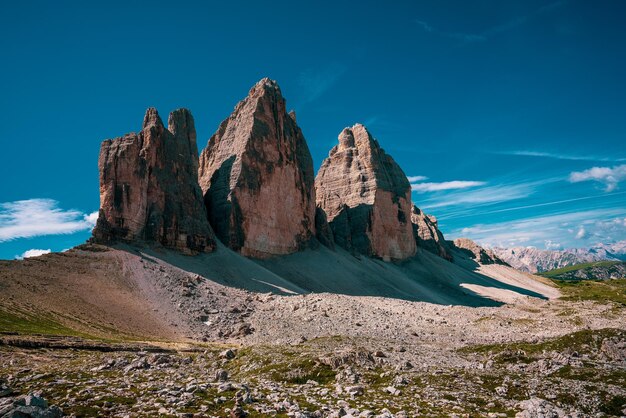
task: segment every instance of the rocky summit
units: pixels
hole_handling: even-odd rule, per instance
[[[339,144],[331,150],[328,158],[324,160],[316,178],[317,205],[324,210],[333,232],[336,243],[347,249],[386,260],[401,260],[413,256],[416,250],[416,244],[411,221],[411,191],[409,182],[402,170],[382,148],[363,125],[357,124],[350,128],[345,128],[339,136]]]
[[[198,155],[193,117],[187,109],[174,110],[169,116],[168,125],[166,130],[156,109],[151,108],[146,111],[142,129],[138,134],[131,133],[119,138],[106,140],[102,143],[98,163],[100,175],[100,207],[99,216],[93,235],[95,242],[108,243],[116,241],[144,241],[158,244],[190,254],[212,251],[215,245],[214,236],[208,222],[197,179]]]
[[[460,251],[464,253],[477,262],[481,264],[496,264],[507,265],[507,263],[500,259],[494,252],[489,249],[485,249],[477,244],[472,240],[467,238],[459,238],[454,240],[454,246]]]
[[[277,83],[265,77],[254,85],[246,98],[237,104],[232,114],[223,121],[200,155],[199,178],[211,224],[219,238],[228,246],[244,255],[259,258],[292,253],[304,248],[315,234],[315,223],[316,217],[313,162],[304,137],[296,122],[295,113],[287,113],[285,100]]]

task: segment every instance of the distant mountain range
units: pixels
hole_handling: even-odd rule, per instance
[[[492,251],[501,259],[516,269],[532,273],[542,272],[582,263],[587,263],[605,260],[626,260],[626,241],[621,241],[611,244],[598,244],[589,248],[577,248],[561,250],[544,250],[531,247],[493,248]]]
[[[620,261],[598,261],[596,262],[579,264],[545,272],[540,274],[545,277],[560,280],[598,280],[621,279],[626,278],[626,262]]]

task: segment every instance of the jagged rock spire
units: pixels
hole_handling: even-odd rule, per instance
[[[285,100],[277,83],[269,78],[263,78],[251,88],[247,97],[237,104],[232,114],[223,121],[200,155],[199,178],[211,224],[217,235],[225,244],[247,256],[262,258],[274,255],[289,254],[304,248],[315,234],[315,201],[313,163],[306,141],[293,116],[286,113]]]
[[[116,241],[140,241],[158,244],[190,254],[212,251],[215,245],[213,233],[208,222],[197,177],[198,158],[195,129],[191,113],[185,109],[178,109],[170,114],[166,130],[156,109],[150,107],[145,114],[142,131],[111,140],[106,140],[102,143],[99,160],[100,182],[100,205],[99,218],[93,233],[94,241],[108,243]]]
[[[387,260],[399,260],[414,256],[416,249],[416,243],[411,222],[411,196],[410,185],[404,173],[391,157],[383,150],[363,125],[357,124],[350,128],[345,128],[339,135],[339,144],[330,151],[328,158],[324,160],[315,181],[316,187],[317,205],[324,210],[334,234],[335,243],[353,251]]]

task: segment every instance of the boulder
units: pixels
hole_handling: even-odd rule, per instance
[[[387,155],[363,125],[357,124],[350,128],[345,128],[339,136],[339,144],[333,148],[322,164],[315,181],[317,204],[325,213],[333,233],[335,243],[351,251],[388,260],[401,260],[413,256],[416,250],[416,242],[411,221],[411,188],[406,176],[391,156]]]
[[[119,138],[106,140],[102,143],[98,163],[100,175],[100,204],[99,217],[93,233],[93,241],[101,243],[119,241],[156,243],[189,254],[212,251],[215,245],[214,236],[208,221],[197,177],[198,162],[195,127],[192,115],[185,109],[174,110],[169,116],[167,130],[163,124],[156,109],[151,108],[146,111],[142,129],[139,133],[131,133]]]
[[[265,258],[275,255],[289,254],[304,249],[315,235],[316,216],[313,162],[304,137],[296,122],[295,113],[287,114],[285,100],[277,83],[265,77],[252,87],[247,97],[237,104],[232,114],[222,122],[217,131],[210,139],[200,156],[199,179],[210,221],[218,238],[231,248],[246,256]]]

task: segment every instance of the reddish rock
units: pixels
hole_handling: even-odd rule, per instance
[[[166,130],[155,108],[149,108],[146,113],[142,129],[138,134],[132,133],[116,139],[106,140],[102,143],[98,162],[100,174],[100,207],[99,218],[93,233],[94,241],[108,243],[118,240],[152,242],[190,254],[212,251],[215,244],[212,231],[209,225],[197,177],[198,160],[194,121],[189,111],[185,109],[176,110],[170,114]]]
[[[358,124],[350,128],[344,129],[339,136],[339,144],[331,150],[328,158],[324,160],[315,181],[316,187],[317,205],[324,210],[334,235],[335,243],[347,249],[386,260],[401,260],[413,256],[416,250],[416,242],[411,221],[411,192],[410,185],[404,173],[391,157],[387,155],[363,125]]]
[[[411,220],[418,246],[443,258],[451,262],[453,258],[450,250],[450,246],[439,229],[436,218],[434,216],[426,214],[414,205],[413,204],[411,215]]]
[[[475,243],[473,240],[466,238],[459,238],[454,240],[454,246],[467,256],[480,264],[494,264],[509,265],[499,258],[493,251],[484,248]]]
[[[223,121],[200,155],[199,178],[210,222],[218,237],[231,248],[247,256],[259,258],[292,253],[304,248],[315,235],[315,204],[313,163],[306,141],[295,119],[295,113],[287,114],[280,88],[275,81],[264,78],[253,87],[245,99],[238,103],[231,115]]]

